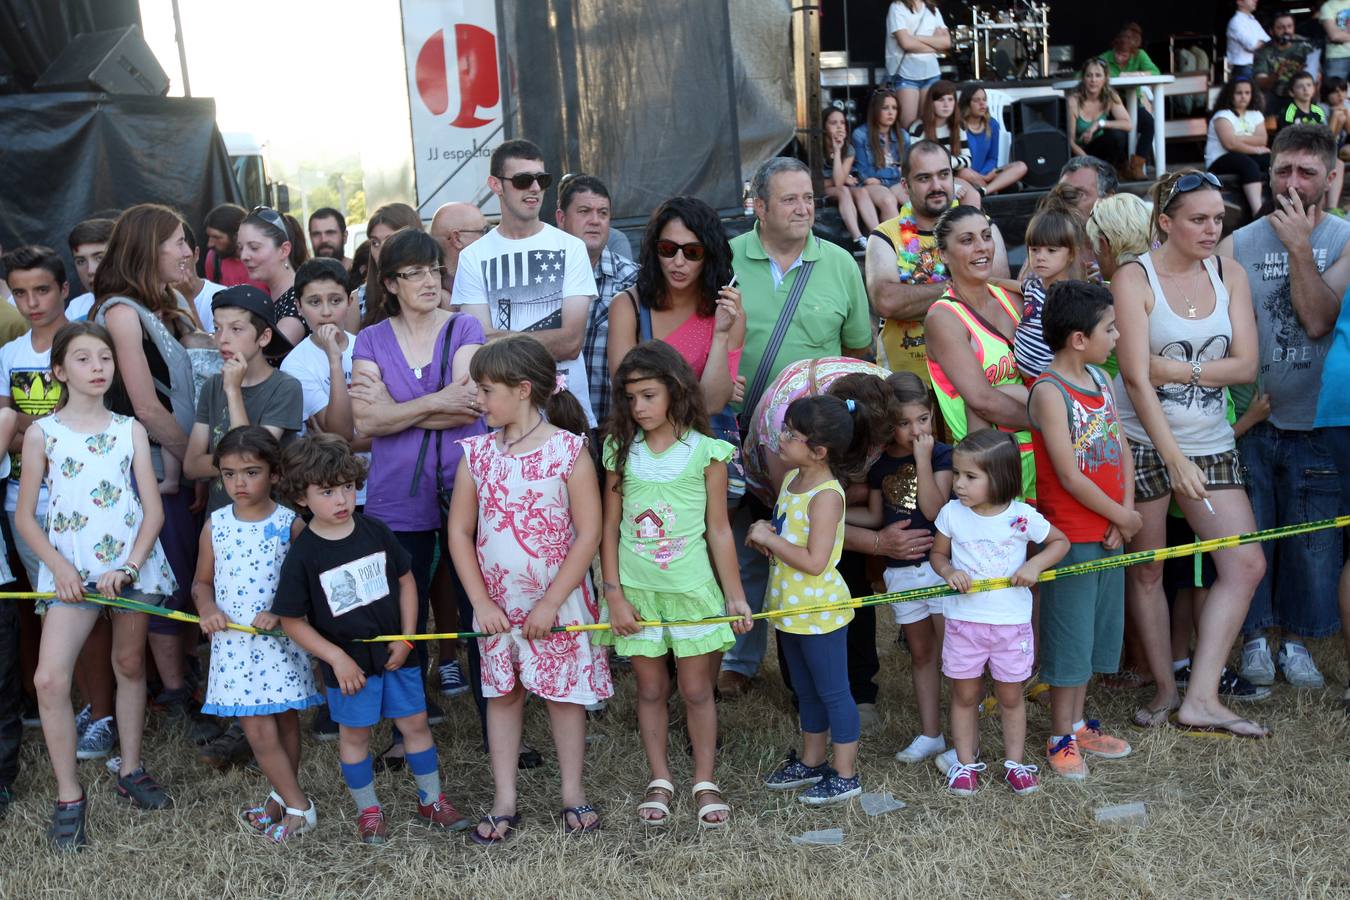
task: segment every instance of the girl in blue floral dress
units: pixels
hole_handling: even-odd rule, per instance
[[[288,638],[227,629],[230,622],[276,631],[280,621],[271,611],[281,567],[295,534],[303,529],[303,521],[273,500],[272,491],[279,477],[280,446],[272,433],[259,426],[245,426],[228,431],[216,448],[213,459],[232,504],[213,512],[202,534],[192,592],[204,632],[211,635],[211,659],[203,712],[220,716],[238,716],[255,758],[274,789],[262,805],[243,811],[244,821],[277,844],[316,826],[316,808],[299,787],[300,733],[298,710],[324,702],[314,680],[310,656]]]

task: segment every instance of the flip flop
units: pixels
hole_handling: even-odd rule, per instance
[[[1133,717],[1133,723],[1137,726],[1144,728],[1155,728],[1166,724],[1170,716],[1174,714],[1177,707],[1167,705],[1160,707],[1143,707],[1137,710]]]
[[[1174,713],[1168,718],[1172,725],[1189,736],[1223,739],[1231,739],[1238,738],[1250,740],[1261,740],[1271,737],[1273,733],[1266,727],[1247,718],[1236,718],[1217,723],[1202,725],[1192,725],[1181,722],[1178,715]],[[1264,730],[1265,734],[1250,734],[1234,731],[1232,726],[1244,723]]]
[[[489,846],[506,843],[515,835],[521,814],[496,816],[488,815],[481,818],[477,824],[469,833],[470,840],[479,846]],[[485,823],[489,824],[491,830],[489,836],[482,836],[477,827]],[[498,835],[497,830],[501,824],[507,825],[509,829],[504,835]]]
[[[600,828],[601,820],[594,806],[587,804],[563,808],[560,814],[566,834],[570,836],[577,836],[593,832]],[[583,817],[589,813],[597,813],[596,818],[590,825],[583,825]],[[577,827],[573,827],[568,824],[567,818],[569,814],[573,815],[578,823]]]

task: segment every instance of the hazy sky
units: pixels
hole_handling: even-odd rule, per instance
[[[179,0],[192,95],[214,97],[221,131],[249,131],[267,144],[270,157],[289,169],[302,160],[317,162],[355,154],[360,146],[353,134],[361,128],[359,110],[407,103],[399,0]],[[139,0],[146,38],[171,80],[170,95],[184,94],[170,0]]]

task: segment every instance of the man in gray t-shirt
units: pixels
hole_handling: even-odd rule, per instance
[[[1217,247],[1220,254],[1233,256],[1247,271],[1260,340],[1256,402],[1269,401],[1269,420],[1255,423],[1237,442],[1258,530],[1332,517],[1338,513],[1339,487],[1336,464],[1313,425],[1323,365],[1343,295],[1350,280],[1350,256],[1342,257],[1350,236],[1350,224],[1321,210],[1335,155],[1335,143],[1326,127],[1300,124],[1282,130],[1272,146],[1270,176],[1275,208],[1270,214],[1234,232]],[[1337,584],[1343,547],[1338,531],[1322,531],[1280,541],[1278,575],[1273,542],[1263,543],[1268,569],[1252,600],[1243,631],[1242,676],[1260,686],[1274,683],[1276,665],[1265,632],[1284,639],[1277,662],[1287,681],[1298,687],[1322,687],[1323,679],[1304,645],[1304,638],[1328,636],[1338,631]]]

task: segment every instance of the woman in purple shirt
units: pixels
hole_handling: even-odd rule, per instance
[[[456,610],[468,608],[451,567],[452,591],[429,596],[435,550],[443,532],[449,493],[462,452],[456,440],[485,432],[474,386],[468,379],[469,361],[484,339],[482,327],[473,316],[453,314],[441,308],[441,248],[434,238],[418,229],[404,229],[390,237],[381,250],[382,296],[367,299],[378,311],[357,336],[354,347],[351,395],[355,429],[372,438],[365,513],[386,523],[412,557],[419,598],[418,632],[425,632],[429,607],[434,607],[438,627],[456,621]],[[469,641],[471,678],[477,696],[478,676],[476,642]],[[454,644],[447,642],[439,648],[442,665],[455,659]],[[425,642],[418,642],[418,653],[424,666],[428,660]],[[401,755],[401,746],[383,755],[386,763]]]

